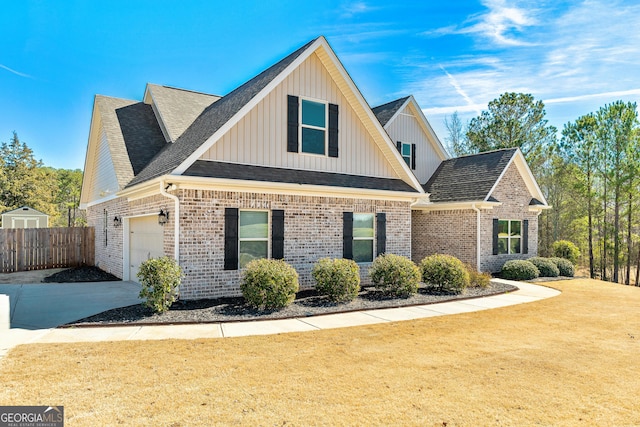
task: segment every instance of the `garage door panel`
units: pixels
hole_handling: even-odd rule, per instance
[[[138,281],[137,274],[141,263],[151,258],[156,258],[164,256],[164,228],[157,223],[157,216],[148,216],[150,217],[133,218],[130,220],[129,257],[130,280],[134,281]]]

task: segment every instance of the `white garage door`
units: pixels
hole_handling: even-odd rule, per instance
[[[130,219],[129,224],[130,235],[129,240],[129,279],[138,283],[137,273],[141,263],[150,258],[155,258],[164,256],[163,241],[163,227],[158,224],[157,214],[153,216]]]

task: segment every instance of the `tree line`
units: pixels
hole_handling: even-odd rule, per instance
[[[78,210],[82,183],[82,170],[57,169],[45,166],[40,160],[36,160],[32,150],[18,138],[17,132],[13,132],[11,139],[0,144],[0,214],[26,206],[50,215],[49,224],[53,227],[81,226],[86,225],[85,215]]]
[[[547,121],[543,102],[535,99],[530,94],[506,93],[489,103],[488,109],[465,125],[456,113],[444,120],[449,135],[445,138],[450,152],[457,156],[503,148],[520,147],[548,202],[553,208],[542,213],[539,219],[539,253],[549,257],[553,241],[568,240],[578,245],[582,253],[581,263],[588,271],[589,277],[627,284],[640,284],[640,141],[640,125],[636,103],[615,101],[564,125],[560,134]]]

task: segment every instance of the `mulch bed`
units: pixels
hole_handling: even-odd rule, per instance
[[[115,281],[119,281],[122,280],[113,275],[104,271],[97,267],[91,266],[82,266],[65,270],[44,278],[42,281],[46,283],[67,283],[90,282]]]
[[[311,290],[298,293],[294,302],[286,308],[276,311],[259,311],[247,305],[242,297],[179,301],[173,304],[169,311],[162,314],[156,314],[141,304],[111,310],[74,322],[69,326],[88,326],[134,324],[170,324],[245,321],[302,317],[313,316],[333,313],[428,304],[494,295],[515,291],[517,287],[492,281],[488,288],[468,288],[464,294],[435,294],[422,287],[416,295],[406,298],[392,298],[381,293],[372,288],[363,289],[356,300],[348,303],[335,303]]]

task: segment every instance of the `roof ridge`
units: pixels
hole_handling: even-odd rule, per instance
[[[502,148],[476,153],[471,153],[462,155],[449,159],[448,159],[444,161],[449,161],[468,157],[485,155],[492,154],[497,152],[515,150],[519,149],[519,147],[512,147],[508,148]]]
[[[168,89],[175,90],[192,93],[202,95],[216,97],[221,98],[224,96],[220,95],[217,95],[200,91],[193,90],[176,87],[167,85],[156,84],[152,83],[146,83],[149,85],[161,87]]]

